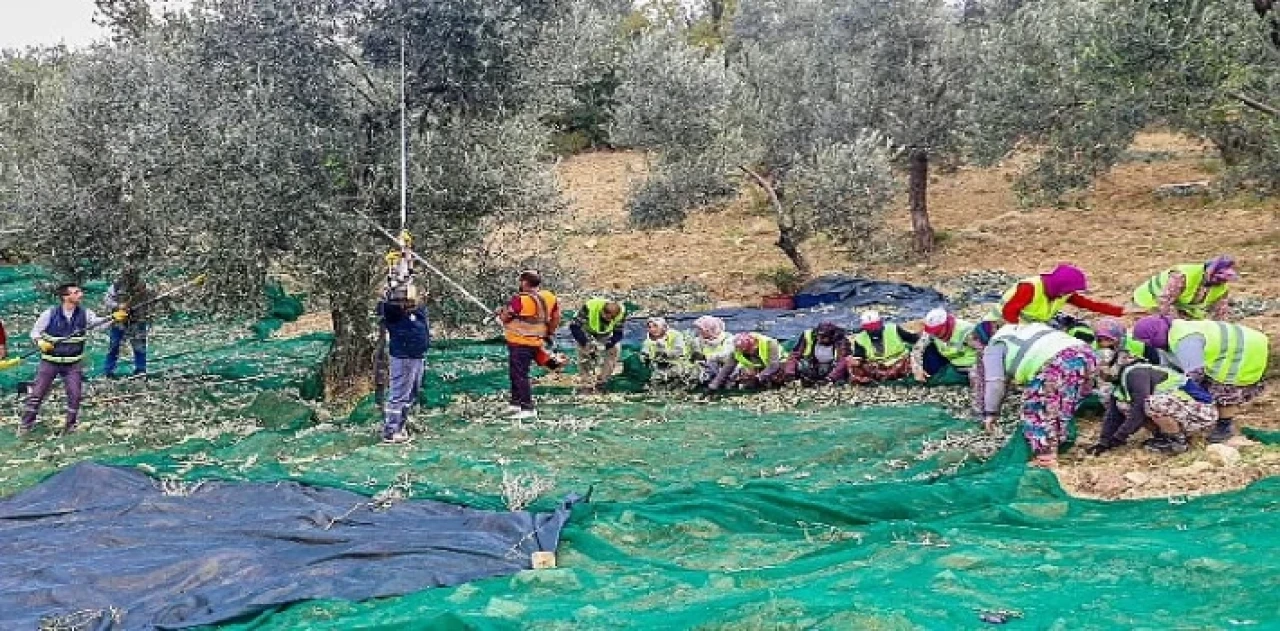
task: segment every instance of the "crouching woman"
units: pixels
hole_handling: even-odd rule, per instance
[[[1008,382],[1023,387],[1023,401],[1020,415],[1024,436],[1034,453],[1033,466],[1052,467],[1057,463],[1057,448],[1066,435],[1079,403],[1089,394],[1092,381],[1097,370],[1097,360],[1089,345],[1061,331],[1040,323],[1005,325],[992,332],[996,324],[984,321],[975,328],[979,341],[985,343],[981,363],[983,374],[982,405],[984,424],[989,431],[995,427]]]

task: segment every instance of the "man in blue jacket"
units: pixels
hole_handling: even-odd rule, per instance
[[[410,440],[406,427],[409,410],[418,399],[425,367],[424,359],[430,344],[429,322],[426,307],[417,300],[415,290],[401,296],[381,301],[378,306],[378,312],[388,333],[390,387],[384,407],[384,426],[382,432],[383,441],[389,443],[402,443]]]

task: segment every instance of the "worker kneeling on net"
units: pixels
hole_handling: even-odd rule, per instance
[[[416,287],[411,285],[398,292],[388,291],[378,306],[378,313],[388,334],[388,343],[390,386],[384,409],[383,441],[391,443],[401,443],[409,440],[407,426],[409,411],[418,400],[425,369],[425,357],[431,341],[427,309],[418,299]]]
[[[77,424],[83,384],[83,363],[87,333],[91,330],[109,322],[124,322],[128,316],[127,310],[117,310],[109,317],[99,317],[93,312],[82,307],[83,291],[77,284],[63,284],[57,290],[61,305],[50,308],[41,315],[31,330],[30,337],[39,350],[41,361],[24,406],[19,433],[26,433],[33,428],[40,408],[55,379],[61,377],[66,395],[66,417],[63,434],[73,432]]]
[[[641,361],[650,371],[650,383],[661,385],[671,385],[688,384],[696,379],[697,370],[690,358],[691,353],[688,342],[680,332],[670,328],[666,320],[660,317],[650,317],[646,323],[647,336],[642,345],[640,356]]]
[[[696,319],[693,324],[694,335],[690,338],[690,358],[698,372],[698,383],[709,387],[726,365],[732,370],[736,365],[733,356],[734,351],[733,336],[726,332],[723,320],[717,317],[704,315]]]
[[[1148,363],[1128,353],[1117,354],[1111,364],[1100,371],[1104,379],[1114,384],[1107,406],[1098,443],[1085,450],[1092,455],[1097,455],[1125,444],[1132,435],[1142,428],[1148,429],[1153,436],[1142,445],[1153,453],[1178,454],[1187,451],[1187,435],[1207,431],[1216,425],[1218,414],[1210,394],[1196,383],[1174,369]]]
[[[1043,323],[1005,325],[993,331],[996,325],[988,320],[975,327],[975,333],[985,345],[980,365],[983,375],[984,389],[981,407],[985,426],[989,431],[995,427],[1006,391],[1006,383],[1024,387],[1021,415],[1024,436],[1035,455],[1031,464],[1048,468],[1056,463],[1058,445],[1065,436],[1079,404],[1089,393],[1097,368],[1096,357],[1088,344]]]
[[[739,333],[733,337],[733,362],[725,362],[708,387],[712,391],[719,390],[731,383],[740,389],[750,389],[779,386],[784,382],[782,370],[783,353],[781,343],[773,338],[757,333]]]
[[[1208,438],[1210,442],[1226,442],[1234,434],[1233,415],[1235,410],[1257,398],[1265,390],[1262,380],[1267,368],[1270,340],[1260,331],[1241,325],[1215,321],[1171,319],[1163,316],[1148,316],[1135,323],[1133,335],[1137,340],[1156,349],[1170,353],[1169,362],[1208,391],[1218,409],[1219,418]]]
[[[622,304],[598,297],[588,299],[570,324],[570,331],[577,345],[578,353],[578,368],[581,381],[579,391],[586,393],[600,391],[612,376],[619,356],[626,310]]]
[[[877,311],[871,310],[861,313],[861,331],[853,337],[853,352],[847,362],[850,382],[854,384],[870,384],[901,379],[911,373],[910,348],[918,342],[919,336],[903,329],[896,324],[884,322]]]
[[[847,361],[852,352],[847,333],[844,329],[831,322],[822,322],[816,328],[805,331],[794,347],[783,368],[783,379],[787,381],[800,380],[805,385],[840,383],[847,380]]]

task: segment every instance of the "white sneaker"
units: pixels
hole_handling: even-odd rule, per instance
[[[518,421],[525,420],[531,420],[535,419],[539,416],[535,410],[520,410],[510,416],[509,419]]]
[[[411,439],[407,431],[402,429],[389,437],[383,437],[383,443],[390,444],[400,444],[410,442]]]
[[[517,405],[507,405],[504,413],[509,415],[517,413],[521,411],[521,408]]]

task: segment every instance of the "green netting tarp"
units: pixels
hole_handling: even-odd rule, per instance
[[[1011,629],[1280,628],[1279,496],[1275,478],[1226,495],[1108,503],[1068,498],[1049,473],[1027,469],[1023,441],[988,437],[963,418],[967,396],[962,386],[789,390],[719,397],[644,391],[633,359],[612,393],[583,397],[569,394],[567,377],[540,374],[538,420],[522,423],[505,420],[505,353],[498,343],[441,343],[431,353],[422,409],[412,415],[413,443],[386,447],[378,442],[379,411],[369,399],[346,411],[316,405],[299,397],[327,349],[327,336],[258,340],[241,324],[193,322],[157,325],[153,346],[176,379],[92,383],[81,433],[55,441],[43,430],[24,442],[0,432],[0,494],[11,494],[85,458],[142,469],[165,485],[211,480],[265,482],[286,480],[341,489],[384,500],[432,499],[484,509],[552,509],[565,494],[591,488],[591,503],[578,506],[563,533],[557,567],[365,602],[307,601],[224,623],[230,629],[519,629],[977,629],[1003,617]],[[58,417],[52,401],[44,420]]]

